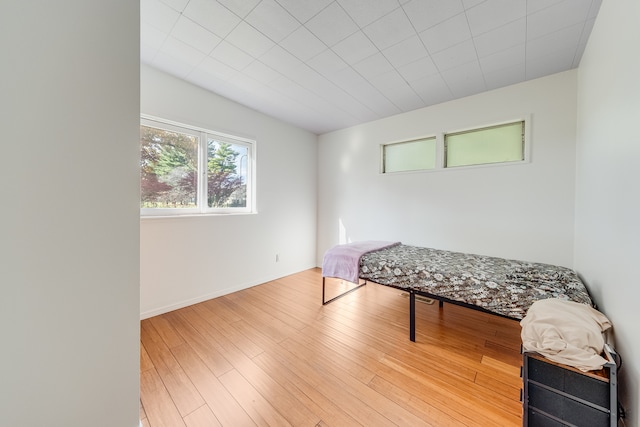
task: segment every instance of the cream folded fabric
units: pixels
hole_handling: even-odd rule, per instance
[[[522,327],[521,335],[525,351],[535,351],[553,361],[575,367],[583,371],[596,370],[602,369],[607,360],[600,356],[604,347],[604,339],[603,332],[612,326],[608,318],[590,306],[570,301],[550,298],[534,302],[520,323]]]

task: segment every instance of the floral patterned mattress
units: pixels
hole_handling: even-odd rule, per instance
[[[374,251],[363,255],[360,260],[360,277],[379,284],[418,291],[436,297],[478,307],[491,312],[514,319],[522,319],[531,305],[538,299],[557,298],[594,306],[585,286],[575,272],[568,268],[538,263],[534,263],[405,245],[401,244],[390,248]]]

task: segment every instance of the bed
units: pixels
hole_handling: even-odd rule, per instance
[[[525,316],[528,309],[535,301],[547,298],[563,299],[594,306],[586,287],[574,271],[565,267],[421,247],[406,245],[399,242],[367,241],[334,246],[325,253],[322,266],[323,286],[323,306],[371,282],[400,289],[409,293],[410,315],[410,339],[415,342],[415,296],[419,295],[438,300],[441,308],[445,302],[461,305],[511,319],[520,320]],[[331,277],[358,284],[355,287],[329,300],[325,300],[325,279]]]

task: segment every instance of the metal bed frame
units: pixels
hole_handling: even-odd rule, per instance
[[[514,318],[490,311],[481,307],[466,303],[446,298],[433,294],[422,291],[390,285],[381,284],[371,281],[382,286],[386,286],[408,292],[409,296],[409,312],[410,322],[409,330],[409,337],[412,342],[416,342],[416,316],[415,299],[416,295],[438,300],[440,309],[444,307],[444,302],[472,309],[511,320],[520,321]],[[322,304],[325,305],[342,297],[366,285],[368,281],[364,278],[364,283],[353,284],[356,286],[328,300],[325,300],[325,275],[322,278]],[[339,279],[342,280],[347,281],[343,279]]]

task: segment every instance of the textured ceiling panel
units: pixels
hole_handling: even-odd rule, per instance
[[[272,116],[319,134],[555,73],[577,67],[602,0],[141,0],[141,61],[151,66]]]

